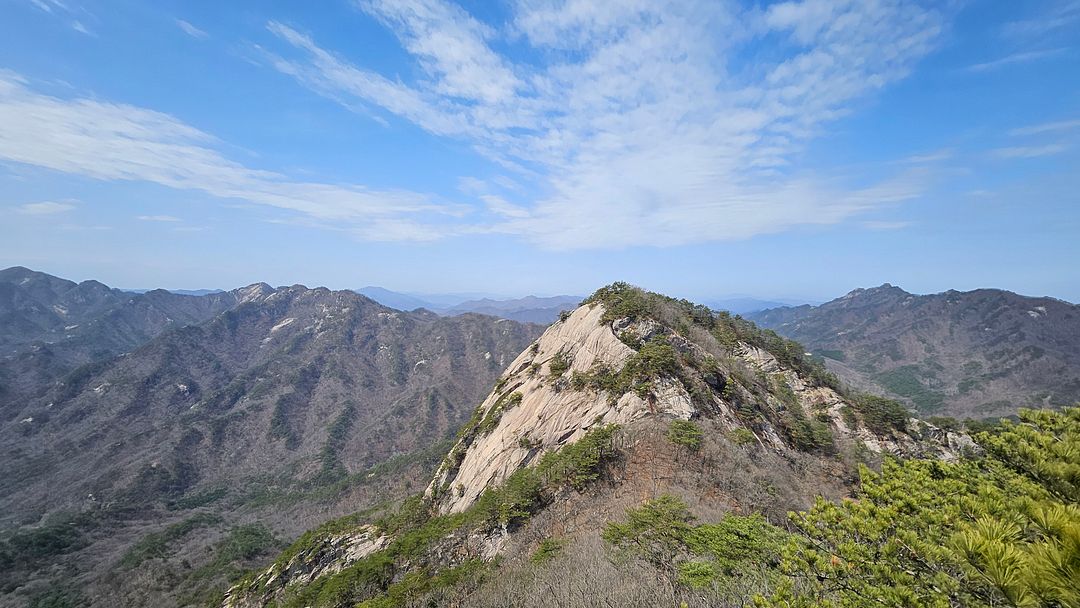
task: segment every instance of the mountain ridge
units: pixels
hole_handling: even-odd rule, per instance
[[[716,492],[715,480],[701,479],[715,464],[697,466],[676,456],[708,447],[720,457],[738,460],[757,475],[789,477],[782,504],[804,504],[811,496],[845,484],[827,471],[836,454],[857,446],[866,454],[922,454],[951,459],[971,444],[967,437],[910,419],[902,407],[875,398],[841,395],[834,379],[803,354],[802,348],[724,313],[651,294],[621,283],[597,291],[570,315],[557,322],[509,365],[465,426],[422,496],[402,507],[401,516],[421,527],[410,529],[397,523],[353,521],[301,539],[265,571],[256,571],[229,591],[222,605],[228,608],[281,605],[337,606],[393,598],[404,589],[427,590],[458,568],[489,562],[512,547],[549,534],[558,522],[544,515],[558,503],[560,513],[596,514],[597,505],[624,505],[637,490],[624,494],[618,488],[639,486],[653,497],[673,486],[695,494]],[[756,503],[750,487],[728,486],[713,500]],[[385,567],[384,582],[357,582]],[[766,464],[767,471],[748,465],[747,451]],[[682,487],[688,470],[697,488]],[[616,459],[616,470],[602,473]]]
[[[82,365],[35,396],[8,400],[0,426],[5,452],[0,468],[0,591],[33,594],[54,579],[57,567],[66,569],[65,581],[77,581],[88,603],[135,605],[187,604],[231,571],[225,566],[200,570],[223,542],[258,542],[236,558],[238,565],[277,546],[276,536],[290,536],[350,506],[369,505],[424,487],[430,450],[460,424],[504,364],[540,333],[540,327],[470,313],[447,319],[428,312],[407,313],[390,309],[354,292],[296,286],[277,288],[258,283],[233,291],[234,305],[203,322],[167,329],[133,349]],[[185,555],[168,554],[164,560],[123,556],[170,530],[184,530]],[[21,563],[4,563],[10,546],[35,547]],[[160,290],[135,297],[140,303],[170,296]]]
[[[916,295],[887,283],[879,287],[855,290],[823,305],[773,309],[749,315],[748,319],[805,344],[809,349],[830,360],[830,367],[853,383],[895,396],[919,408],[924,414],[982,418],[1012,413],[1017,403],[1035,407],[1067,405],[1080,399],[1080,306],[1056,298],[1024,296],[1000,289],[951,290],[936,294]]]

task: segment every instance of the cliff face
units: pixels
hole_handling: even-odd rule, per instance
[[[569,380],[574,372],[586,373],[598,365],[620,370],[636,352],[615,335],[611,325],[600,322],[606,309],[599,304],[579,307],[567,318],[552,325],[537,342],[518,356],[499,380],[499,385],[479,407],[473,421],[436,474],[426,493],[431,498],[438,497],[438,510],[443,513],[461,512],[476,501],[487,487],[498,485],[517,469],[528,464],[544,454],[577,440],[589,430],[601,424],[626,424],[650,414],[665,414],[688,420],[695,410],[685,389],[672,381],[663,381],[650,399],[631,392],[619,396],[574,389]],[[627,329],[640,332],[647,329],[639,325]],[[559,361],[565,361],[566,369],[559,367]]]

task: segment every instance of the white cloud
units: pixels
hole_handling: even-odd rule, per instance
[[[473,18],[459,7],[440,0],[360,0],[358,4],[397,34],[405,48],[414,55],[431,78],[437,93],[460,99],[477,100],[491,103],[510,100],[522,86],[506,62],[488,47],[485,40],[494,34],[490,28]]]
[[[31,3],[41,10],[46,12],[51,13],[56,9],[67,11],[68,9],[67,5],[59,0],[30,0]]]
[[[897,230],[909,227],[913,224],[909,221],[886,221],[872,220],[862,222],[862,226],[867,229],[876,231]]]
[[[1015,136],[1025,136],[1070,130],[1080,128],[1080,120],[1068,120],[1064,121],[1060,121],[1040,124],[1011,130],[1009,134]]]
[[[43,202],[27,203],[19,206],[17,209],[20,213],[28,215],[52,215],[69,211],[75,208],[75,205],[69,203],[48,201]]]
[[[1019,146],[998,148],[992,151],[995,156],[1008,159],[1017,158],[1034,158],[1055,155],[1063,152],[1068,149],[1068,145],[1057,143],[1038,146]]]
[[[940,162],[951,159],[955,156],[955,150],[948,148],[938,150],[922,154],[910,155],[899,162],[906,164],[931,164]]]
[[[164,222],[181,222],[182,220],[178,217],[167,215],[141,215],[136,218],[141,221]]]
[[[72,29],[82,34],[89,36],[96,37],[96,35],[92,31],[88,29],[86,25],[80,21],[76,20],[71,23]]]
[[[219,141],[169,115],[133,106],[86,99],[61,99],[32,91],[23,77],[0,70],[0,162],[20,163],[101,180],[134,180],[150,182],[182,190],[197,190],[214,196],[292,211],[317,221],[355,229],[357,233],[370,234],[373,226],[393,224],[395,235],[408,234],[401,226],[424,218],[460,216],[462,208],[434,200],[431,196],[402,190],[374,190],[362,186],[298,181],[279,173],[250,168],[224,157],[216,148]]]
[[[910,0],[810,0],[774,3],[765,10],[744,10],[709,1],[595,3],[584,0],[522,0],[514,6],[512,23],[496,32],[455,5],[439,0],[366,0],[357,4],[395,33],[423,73],[409,82],[385,76],[319,46],[311,36],[276,21],[267,26],[285,45],[269,58],[272,65],[307,87],[367,116],[374,106],[437,135],[466,141],[504,171],[484,180],[491,185],[509,179],[528,186],[520,192],[498,194],[463,182],[487,207],[493,220],[468,230],[514,234],[553,248],[618,247],[646,243],[666,245],[747,237],[808,224],[832,224],[869,209],[918,196],[929,177],[925,171],[911,171],[877,184],[851,183],[798,170],[801,151],[829,122],[850,111],[853,102],[907,75],[919,59],[933,49],[946,19],[933,3]],[[527,60],[494,50],[506,39],[531,47]],[[760,51],[764,37],[770,49],[784,49],[781,54]]]
[[[530,215],[527,209],[517,205],[510,203],[500,196],[491,194],[483,194],[478,197],[484,201],[490,211],[495,214],[500,216],[512,218],[526,218]]]
[[[972,65],[967,68],[969,71],[978,72],[988,71],[1007,66],[1016,64],[1027,63],[1054,56],[1059,55],[1068,49],[1065,48],[1052,49],[1033,51],[1019,52],[991,61]]]
[[[203,31],[185,20],[180,19],[176,19],[177,26],[185,33],[193,38],[202,39],[207,38],[208,36],[207,32]]]

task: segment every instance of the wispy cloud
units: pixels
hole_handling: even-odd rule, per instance
[[[178,217],[167,215],[141,215],[136,218],[141,221],[162,222],[181,222],[182,220]]]
[[[1065,48],[1050,49],[1033,51],[1018,52],[992,61],[970,65],[967,69],[973,72],[985,72],[1012,65],[1027,63],[1059,55],[1069,49]]]
[[[366,237],[377,237],[381,226],[399,238],[431,238],[422,230],[409,231],[401,227],[419,218],[456,217],[462,213],[460,206],[447,204],[424,194],[400,190],[379,190],[353,185],[298,181],[280,173],[250,168],[229,159],[216,149],[221,142],[172,116],[134,106],[87,99],[62,99],[36,92],[17,74],[0,70],[0,162],[19,163],[102,180],[138,180],[183,190],[201,191],[213,196],[292,211],[321,222],[332,222]]]
[[[48,201],[43,202],[27,203],[16,208],[21,213],[27,215],[53,215],[66,212],[76,208],[72,203]]]
[[[30,0],[31,3],[41,10],[50,13],[57,9],[67,11],[68,9],[67,5],[59,0]]]
[[[71,29],[82,34],[93,37],[98,36],[85,23],[86,18],[93,19],[93,15],[81,5],[74,5],[58,0],[30,0],[30,3],[42,11],[66,20],[71,19],[68,24]]]
[[[94,232],[112,230],[113,228],[107,225],[92,225],[72,224],[62,224],[58,226],[59,229],[67,231],[80,232]]]
[[[1069,149],[1067,145],[1059,143],[1036,146],[1021,146],[997,148],[993,151],[994,155],[1000,158],[1034,158],[1055,155],[1063,152]]]
[[[89,36],[96,37],[96,34],[90,30],[88,28],[84,23],[78,20],[76,20],[71,23],[71,28],[76,31],[82,34]]]
[[[188,22],[182,19],[176,19],[177,26],[185,33],[193,38],[204,39],[208,37],[207,33]]]
[[[1032,37],[1045,35],[1068,27],[1080,22],[1080,0],[1048,0],[1033,4],[1040,9],[1040,13],[1030,18],[1007,23],[1002,30],[1005,35],[1011,37]]]
[[[897,230],[909,227],[913,225],[911,221],[888,221],[872,220],[862,222],[862,226],[867,229],[877,231]]]
[[[1026,136],[1065,131],[1080,128],[1080,119],[1075,120],[1071,120],[1051,122],[1014,129],[1008,132],[1013,136]]]
[[[437,135],[464,140],[503,169],[484,183],[496,184],[512,176],[514,182],[527,184],[532,197],[500,188],[477,192],[493,219],[473,230],[514,234],[552,248],[619,247],[644,243],[666,245],[746,237],[807,224],[832,224],[866,210],[920,195],[929,173],[913,168],[877,184],[857,184],[797,170],[799,153],[827,123],[848,112],[856,100],[906,76],[937,41],[945,18],[937,9],[913,0],[873,2],[804,0],[771,4],[767,9],[746,11],[711,1],[598,3],[584,1],[516,3],[511,24],[499,33],[456,6],[440,0],[364,0],[357,6],[392,30],[423,75],[408,82],[383,75],[320,46],[312,36],[277,21],[267,26],[284,44],[268,62],[308,88],[366,116],[375,107]],[[756,56],[748,65],[743,56],[767,37],[787,44],[792,53],[781,57]],[[529,62],[496,51],[491,40],[512,39],[532,48]]]
[[[917,154],[901,159],[900,163],[917,165],[920,164],[930,164],[952,159],[955,155],[955,150],[948,148],[942,149],[922,154]]]

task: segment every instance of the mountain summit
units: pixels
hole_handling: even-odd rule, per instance
[[[655,496],[674,488],[721,509],[763,508],[776,513],[808,505],[815,494],[841,495],[852,478],[840,460],[873,461],[885,454],[924,455],[950,460],[969,443],[966,436],[945,432],[910,417],[899,404],[848,392],[798,345],[728,314],[617,283],[600,290],[551,327],[509,365],[464,427],[423,495],[413,498],[396,517],[373,523],[334,524],[297,542],[271,567],[232,588],[224,606],[343,606],[400,593],[403,585],[431,586],[466,565],[525,550],[531,542],[569,524],[552,519],[554,511],[573,514],[580,530],[596,529],[589,519],[617,513],[637,496]],[[763,496],[759,484],[773,489]]]

